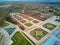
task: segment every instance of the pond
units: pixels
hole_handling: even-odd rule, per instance
[[[10,35],[14,32],[16,28],[5,28],[5,29],[8,33]]]

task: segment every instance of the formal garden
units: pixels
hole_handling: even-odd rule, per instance
[[[39,21],[35,19],[34,19],[31,17],[27,18],[24,16],[22,15],[21,17],[20,15],[18,16],[15,15],[14,17],[24,25],[27,27],[31,27],[33,25],[37,23],[39,23]]]
[[[48,29],[51,30],[53,30],[56,26],[56,25],[49,23],[47,23],[42,26]]]
[[[37,28],[30,32],[31,35],[38,40],[39,40],[44,37],[47,33],[47,32],[40,28]]]

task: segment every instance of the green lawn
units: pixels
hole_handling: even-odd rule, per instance
[[[60,19],[59,19],[54,20],[60,22]]]
[[[27,21],[25,20],[21,20],[22,23],[25,23]]]
[[[47,34],[47,32],[40,28],[36,28],[36,29],[30,32],[30,34],[38,40],[39,40]]]
[[[9,25],[9,23],[5,22],[0,26],[0,27],[4,27]]]
[[[29,27],[33,25],[34,24],[28,23],[24,24]]]
[[[3,36],[0,32],[0,42],[2,40]]]
[[[34,20],[32,18],[28,18],[28,20]]]
[[[34,23],[39,23],[39,21],[35,20],[31,21]]]
[[[42,26],[48,29],[51,30],[53,30],[56,26],[56,25],[48,23],[47,23]]]
[[[25,40],[27,39],[19,32],[16,32],[12,38],[13,41],[12,45],[32,45],[27,41],[29,40]]]

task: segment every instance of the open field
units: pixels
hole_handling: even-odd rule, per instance
[[[12,38],[13,42],[12,45],[31,45],[26,39],[20,32],[16,32]],[[18,38],[17,39],[17,37],[18,37]]]

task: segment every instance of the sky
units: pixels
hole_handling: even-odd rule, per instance
[[[34,2],[39,1],[37,2],[41,1],[40,2],[46,1],[44,2],[60,2],[60,0],[0,0],[1,1],[30,1]]]

